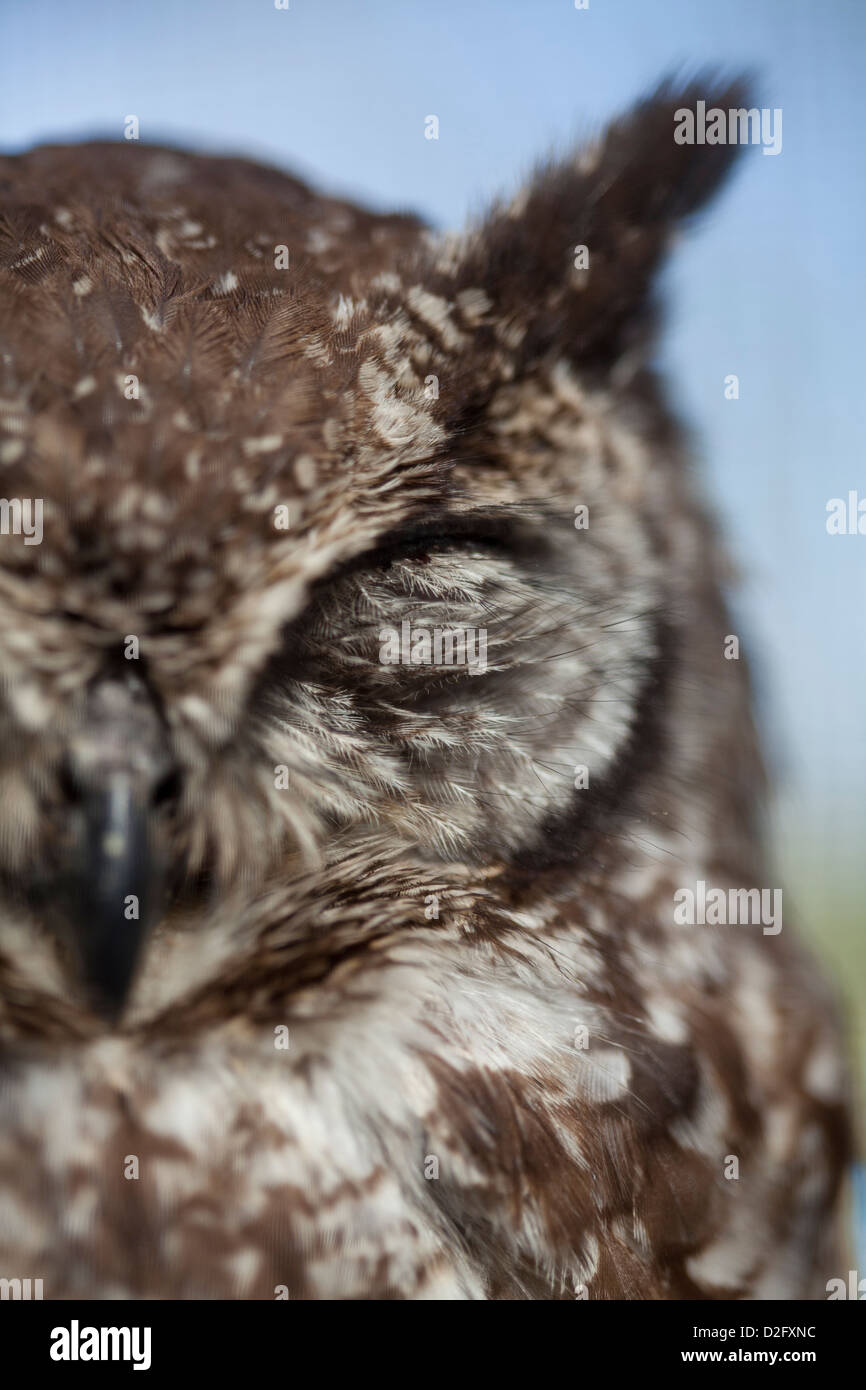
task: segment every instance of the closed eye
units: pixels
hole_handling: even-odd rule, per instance
[[[455,514],[440,514],[387,533],[378,544],[327,574],[314,584],[306,610],[284,629],[281,648],[270,664],[263,685],[322,678],[338,647],[345,655],[347,634],[350,645],[363,628],[372,631],[395,616],[390,610],[401,594],[416,608],[429,604],[441,614],[443,604],[478,605],[485,582],[495,582],[496,571],[516,566],[523,572],[544,568],[549,546],[536,514],[532,524],[512,507]],[[352,634],[355,604],[367,606],[366,620]],[[478,619],[483,623],[489,614],[486,604],[478,609]],[[452,558],[455,562],[453,575],[446,563]]]

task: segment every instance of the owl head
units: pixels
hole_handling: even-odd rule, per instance
[[[295,943],[314,940],[332,964],[375,919],[378,901],[396,890],[383,865],[401,863],[400,890],[569,872],[604,849],[625,814],[664,815],[659,760],[698,788],[706,738],[687,748],[673,714],[684,685],[701,689],[705,650],[724,624],[714,543],[683,466],[681,445],[650,365],[655,277],[673,234],[717,189],[736,147],[678,144],[675,112],[698,101],[741,107],[739,89],[682,89],[663,88],[570,159],[541,168],[515,197],[460,237],[436,237],[410,216],[377,216],[252,163],[127,144],[45,148],[0,160],[0,466],[0,995],[0,1021],[87,1028],[121,1018],[133,983],[171,976],[169,943],[184,941],[184,989],[201,988],[224,939],[256,930],[257,913],[276,891]],[[700,707],[707,729],[741,699],[733,687]]]

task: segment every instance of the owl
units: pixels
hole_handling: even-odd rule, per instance
[[[377,215],[256,163],[121,142],[45,147],[0,162],[0,1277],[41,1279],[45,1299],[747,1299],[820,1297],[834,1272],[840,1183],[848,1148],[846,1072],[833,998],[794,939],[761,844],[762,775],[745,664],[724,596],[728,566],[653,359],[657,274],[671,240],[723,182],[737,148],[675,141],[678,109],[749,104],[737,84],[664,85],[570,158],[545,166],[462,235],[437,235],[411,215]]]

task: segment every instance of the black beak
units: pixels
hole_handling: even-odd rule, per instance
[[[70,799],[67,871],[68,900],[60,906],[65,932],[79,958],[85,987],[94,1007],[106,1017],[115,1020],[123,1010],[147,934],[164,907],[165,857],[160,808],[178,781],[169,751],[168,733],[145,683],[133,671],[97,681],[89,693],[84,722],[71,741],[65,772]]]
[[[77,901],[70,905],[84,975],[97,1006],[112,1017],[122,1010],[137,964],[141,946],[162,901],[160,858],[152,846],[148,809],[132,776],[117,771],[110,774],[104,787],[90,793],[84,806],[83,871],[78,878]]]

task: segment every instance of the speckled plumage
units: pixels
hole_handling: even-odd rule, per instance
[[[660,92],[572,162],[540,171],[519,197],[462,237],[436,238],[412,218],[375,216],[248,162],[119,144],[47,148],[0,160],[0,474],[4,496],[44,499],[43,544],[0,536],[0,1276],[43,1278],[45,1296],[548,1298],[802,1297],[820,1293],[831,1275],[837,1191],[846,1149],[845,1081],[832,1005],[785,929],[675,925],[672,896],[681,885],[770,886],[759,840],[761,781],[743,661],[725,661],[724,560],[645,349],[652,324],[652,277],[676,224],[705,201],[730,165],[730,148],[675,146],[672,111],[707,91]],[[121,1016],[107,1022],[88,998],[62,917],[77,805],[62,772],[103,672],[122,659],[130,635],[141,644],[137,667],[168,732],[177,785],[153,810],[153,834],[168,864],[167,894]],[[486,673],[380,664],[379,630],[404,620],[488,630]],[[573,269],[574,245],[589,246],[589,270]]]

